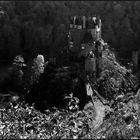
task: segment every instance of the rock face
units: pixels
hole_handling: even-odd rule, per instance
[[[94,124],[94,128],[98,127],[99,126],[103,123],[103,120],[105,116],[105,108],[103,104],[98,100],[94,102],[94,104],[96,115]]]

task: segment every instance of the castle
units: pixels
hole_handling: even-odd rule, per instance
[[[82,17],[74,16],[71,20],[69,32],[68,38],[69,46],[69,50],[74,53],[77,53],[78,55],[82,55],[86,56],[90,51],[91,50],[92,50],[94,45],[96,44],[94,43],[100,39],[101,39],[101,19],[98,19],[100,18],[95,16],[91,17],[88,17],[88,18],[84,16]]]
[[[97,72],[99,67],[99,62],[100,58],[102,55],[102,46],[100,42],[101,42],[101,25],[102,27],[101,19],[98,17],[94,16],[90,17],[82,16],[83,17],[77,16],[75,16],[71,18],[70,29],[69,27],[68,44],[68,48],[69,52],[70,52],[77,55],[78,57],[82,57],[86,58],[84,60],[85,71],[92,73],[93,72]]]

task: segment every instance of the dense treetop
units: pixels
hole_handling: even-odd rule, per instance
[[[136,1],[131,2],[129,1],[67,1],[60,1],[62,2],[54,1],[19,1],[1,1],[0,4],[5,12],[4,24],[0,29],[0,55],[3,59],[12,60],[14,56],[18,54],[22,54],[28,58],[36,56],[38,53],[42,53],[46,57],[55,54],[59,55],[61,51],[65,52],[67,44],[67,38],[66,40],[70,20],[70,16],[77,15],[85,15],[87,16],[96,14],[100,16],[102,20],[102,36],[105,41],[108,42],[111,47],[115,48],[120,51],[122,56],[130,57],[132,51],[138,50],[140,43],[139,37],[140,35],[140,23],[139,25],[140,17],[140,2]],[[128,56],[125,55],[128,54]]]

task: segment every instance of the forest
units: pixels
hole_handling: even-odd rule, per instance
[[[140,31],[140,2],[136,1],[56,1],[0,1],[0,139],[90,139],[140,139],[140,76],[139,72],[135,73],[133,67],[127,67],[120,63],[120,59],[131,59],[133,51],[139,51],[140,39],[139,41]],[[68,49],[69,45],[68,36],[70,37],[70,29],[71,17],[75,16],[98,17],[102,20],[102,26],[95,25],[94,29],[85,29],[84,40],[90,33],[91,39],[91,43],[87,42],[85,44],[80,42],[80,50],[84,44],[84,51],[85,57],[78,52],[77,55]],[[78,31],[83,25],[75,24],[71,25]],[[99,30],[98,36],[95,36],[96,42],[93,38],[97,31],[97,26]],[[74,45],[73,48],[78,46]]]
[[[139,50],[140,40],[139,41],[140,31],[140,13],[139,15],[140,7],[140,2],[136,1],[133,2],[129,1],[93,1],[60,1],[62,2],[54,1],[22,1],[18,2],[10,1],[1,1],[0,4],[5,12],[4,18],[1,18],[0,37],[0,54],[1,60],[12,61],[16,55],[21,54],[27,59],[34,58],[38,53],[43,54],[47,58],[54,55],[59,56],[62,50],[65,54],[67,43],[67,35],[69,28],[70,16],[79,15],[87,15],[85,16],[94,15],[98,15],[102,20],[102,38],[113,48],[117,51],[120,57],[126,59],[130,59],[133,51]]]

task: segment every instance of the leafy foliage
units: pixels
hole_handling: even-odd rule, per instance
[[[112,114],[106,114],[102,124],[97,127],[94,126],[96,119],[96,113],[92,105],[87,106],[84,110],[80,111],[77,111],[73,113],[69,111],[64,110],[60,111],[56,109],[55,111],[51,112],[47,109],[45,114],[39,112],[39,111],[35,110],[33,106],[28,106],[27,104],[21,103],[15,106],[12,106],[12,103],[10,108],[6,110],[7,109],[0,110],[1,119],[0,120],[1,125],[0,130],[0,137],[5,139],[8,138],[18,139],[27,138],[31,139],[35,138],[39,139],[46,138],[44,139],[50,138],[54,139],[55,138],[70,138],[75,139],[80,138],[91,138],[95,139],[100,138],[134,138],[132,137],[140,138],[139,133],[140,128],[139,125],[139,105],[135,99],[133,100],[132,100],[127,103],[118,103],[118,110],[113,112]]]
[[[2,139],[3,138],[11,138],[12,135],[14,139],[15,138],[21,138],[19,139],[26,138],[40,138],[38,139],[46,138],[44,139],[51,138],[81,138],[88,134],[90,130],[89,125],[89,119],[87,116],[87,112],[83,111],[79,111],[75,113],[68,112],[62,111],[61,112],[57,110],[53,112],[48,111],[47,109],[46,114],[43,114],[34,109],[34,106],[30,107],[22,103],[22,104],[13,107],[13,106],[7,110],[1,110],[1,130],[0,130]]]
[[[53,111],[47,110],[43,113],[42,113],[34,108],[34,105],[29,106],[29,105],[22,102],[13,105],[12,102],[10,107],[2,108],[0,110],[0,137],[4,139],[8,138],[19,139],[27,138],[32,139],[44,139],[66,138],[79,139],[90,138],[94,139],[101,138],[114,138],[112,139],[121,138],[140,138],[139,131],[140,131],[139,118],[139,99],[139,95],[140,91],[135,87],[133,86],[137,83],[134,75],[124,67],[119,64],[115,58],[114,53],[109,50],[103,50],[103,65],[102,69],[104,69],[95,83],[95,89],[110,102],[110,106],[104,105],[101,103],[97,97],[94,97],[93,103],[86,104],[84,108],[79,112],[79,99],[72,94],[69,96],[65,96],[67,104],[67,109],[61,109],[54,108]],[[57,77],[61,75],[61,78],[66,78],[67,72],[59,68],[56,73]],[[104,92],[100,92],[96,87],[98,85],[102,85],[103,91]],[[118,88],[122,90],[121,92],[117,90]],[[122,88],[122,82],[125,83]],[[104,79],[104,83],[100,82]],[[102,94],[106,92],[108,94]]]
[[[79,103],[84,99],[83,94],[77,97],[76,94],[78,95],[84,91],[81,84],[74,89],[75,93],[70,96],[65,96],[67,105],[67,110],[54,108],[53,111],[46,110],[44,114],[35,109],[33,105],[30,106],[22,102],[0,109],[0,138],[7,139],[7,138],[20,139],[27,138],[31,139],[70,138],[74,139],[79,138],[90,138],[94,139],[99,138],[140,138],[139,132],[140,130],[139,116],[140,111],[139,106],[140,102],[139,91],[137,93],[137,79],[131,72],[118,63],[113,52],[109,50],[103,51],[102,66],[102,71],[98,79],[92,83],[95,90],[109,102],[108,106],[103,105],[99,100],[100,99],[94,97],[93,103],[89,103],[79,112]],[[18,54],[22,54],[28,59],[33,57],[39,53],[46,55],[61,54],[61,51],[65,52],[66,41],[65,39],[69,24],[69,15],[84,14],[98,13],[103,20],[103,37],[110,44],[116,48],[121,50],[122,54],[128,50],[130,52],[138,48],[140,42],[139,41],[139,2],[99,2],[75,2],[30,2],[0,2],[7,12],[9,16],[0,29],[0,35],[1,39],[0,44],[0,48],[1,58],[11,59]],[[47,72],[41,75],[42,72],[36,60],[27,65],[21,72],[21,68],[24,64],[24,59],[19,55],[13,73],[17,76],[11,76],[15,78],[16,85],[15,89],[19,88],[20,90],[25,88],[25,93],[32,93],[30,98],[34,100],[38,99],[38,105],[42,107],[42,103],[46,106],[49,105],[45,102],[39,102],[46,97],[52,95],[47,93],[54,93],[52,99],[57,98],[59,91],[63,91],[63,95],[65,94],[67,90],[65,85],[69,80],[69,83],[77,81],[75,77],[71,79],[68,71],[60,69],[55,70],[54,66],[47,66]],[[57,92],[54,88],[53,84],[58,84],[57,88]],[[39,98],[34,98],[37,93]],[[20,87],[16,84],[20,82]],[[20,60],[23,62],[21,66]],[[62,100],[63,96],[60,97]]]
[[[131,58],[131,52],[139,49],[139,43],[140,45],[139,38],[140,33],[139,18],[140,20],[139,7],[140,3],[138,1],[130,2],[115,2],[117,1],[109,2],[100,2],[96,1],[92,2],[87,2],[83,1],[79,2],[64,1],[58,2],[57,1],[53,2],[45,2],[41,1],[37,2],[17,2],[11,1],[13,2],[1,2],[0,4],[3,8],[5,13],[6,13],[4,23],[2,28],[0,28],[1,45],[0,49],[2,59],[12,60],[15,55],[19,54],[23,54],[26,58],[30,59],[37,55],[37,53],[41,53],[47,57],[51,55],[57,54],[61,54],[61,51],[66,52],[67,35],[65,34],[68,32],[70,20],[69,17],[75,15],[84,15],[88,16],[92,14],[95,14],[100,16],[102,20],[103,24],[102,32],[102,36],[110,45],[119,50],[121,57]]]
[[[108,100],[111,101],[111,100],[116,98],[119,95],[126,95],[127,93],[134,92],[138,90],[138,79],[133,75],[131,70],[127,70],[124,66],[120,65],[117,61],[115,57],[115,55],[111,50],[107,49],[108,50],[103,51],[103,56],[101,62],[102,72],[101,72],[99,77],[95,83],[94,85],[98,92],[104,97]]]

